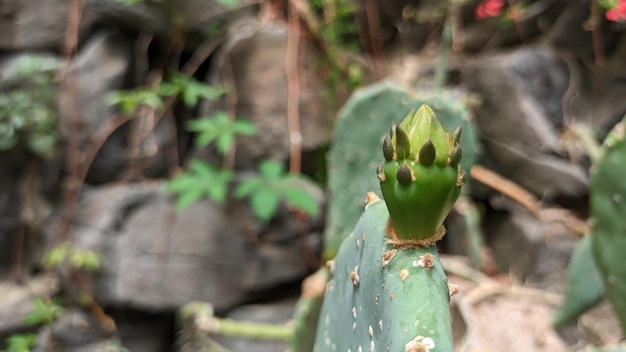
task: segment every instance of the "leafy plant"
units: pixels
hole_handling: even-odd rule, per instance
[[[6,343],[7,341],[7,348],[6,352],[30,352],[35,343],[37,338],[37,334],[32,334],[14,334],[8,337]]]
[[[269,221],[276,212],[282,200],[288,205],[299,209],[312,216],[316,216],[319,211],[315,200],[310,193],[303,189],[298,187],[296,183],[300,177],[295,175],[285,173],[285,171],[282,164],[272,161],[264,161],[259,166],[260,175],[246,180],[239,184],[235,192],[235,196],[239,198],[249,198],[251,207],[255,214],[260,219],[265,222]]]
[[[248,121],[240,119],[235,120],[231,120],[227,114],[222,111],[217,111],[213,117],[201,117],[188,122],[187,127],[188,131],[197,133],[195,140],[195,144],[199,147],[206,147],[215,141],[217,149],[221,154],[225,154],[233,145],[236,135],[252,135],[256,133],[257,129],[255,125]]]
[[[158,95],[162,97],[169,96],[180,96],[185,106],[189,108],[192,108],[196,106],[200,99],[205,98],[211,100],[216,99],[227,91],[222,87],[214,87],[178,72],[174,71],[169,74],[168,79],[160,84],[158,91]]]
[[[57,115],[55,103],[54,74],[56,70],[56,61],[38,56],[24,58],[18,63],[13,75],[6,77],[0,86],[0,150],[8,150],[21,145],[34,154],[39,156],[48,157],[53,154],[58,139],[56,126],[57,120]]]
[[[148,106],[154,109],[160,109],[163,105],[162,98],[155,92],[147,88],[136,88],[132,90],[118,91],[110,94],[107,98],[107,103],[110,105],[118,106],[122,112],[127,115],[131,115],[143,105]]]
[[[72,268],[86,272],[93,272],[98,270],[101,266],[102,259],[100,254],[92,250],[75,248],[71,243],[63,243],[50,249],[44,256],[42,262],[45,268],[50,269],[61,266],[67,262]]]
[[[63,312],[63,308],[57,300],[53,300],[47,301],[39,297],[33,301],[33,309],[25,318],[25,323],[30,326],[41,325],[49,325],[53,323],[57,316]]]
[[[178,195],[175,205],[177,211],[183,211],[197,201],[205,196],[217,203],[221,204],[225,201],[228,191],[229,184],[233,177],[233,173],[229,170],[217,169],[205,162],[195,160],[190,163],[189,170],[179,175],[167,183],[167,190]]]

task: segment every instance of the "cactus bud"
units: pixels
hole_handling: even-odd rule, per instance
[[[415,177],[412,171],[407,165],[405,162],[398,170],[396,176],[399,183],[404,186],[408,186],[411,182],[415,181]]]
[[[462,126],[460,125],[453,131],[452,136],[452,146],[454,146],[460,143],[460,141],[462,130]]]
[[[449,165],[454,167],[458,166],[462,157],[462,151],[461,146],[457,144],[453,149],[450,155],[449,160]]]
[[[391,225],[398,240],[408,240],[421,245],[427,245],[439,239],[443,232],[442,223],[458,197],[465,177],[458,165],[462,156],[460,143],[458,143],[462,129],[458,128],[453,132],[446,131],[428,105],[423,105],[416,112],[412,112],[398,125],[393,124],[391,134],[383,141],[383,153],[385,160],[377,170],[377,174],[380,181],[381,190],[390,213]]]
[[[396,144],[395,146],[396,156],[398,160],[402,159],[406,159],[410,157],[411,153],[411,145],[409,137],[405,131],[399,125],[395,125],[395,136]]]
[[[419,152],[419,158],[418,160],[421,164],[426,165],[430,165],[434,163],[436,155],[436,152],[435,147],[430,139],[429,139],[421,148]]]
[[[393,160],[394,153],[394,149],[392,144],[390,135],[387,135],[384,140],[383,143],[383,154],[386,161],[390,161]]]

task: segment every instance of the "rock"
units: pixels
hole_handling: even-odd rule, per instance
[[[87,151],[95,145],[90,138],[95,134],[101,134],[105,131],[110,134],[94,159],[86,179],[88,183],[98,184],[114,180],[134,162],[141,163],[144,172],[153,176],[162,176],[166,167],[166,149],[173,143],[175,136],[175,129],[171,127],[167,117],[157,120],[149,116],[140,116],[115,130],[106,130],[117,117],[117,108],[107,105],[106,98],[110,93],[123,89],[131,63],[133,53],[132,42],[121,35],[109,32],[99,32],[91,38],[79,52],[76,64],[78,68],[78,88],[73,88],[70,82],[64,85],[59,98],[62,116],[72,116],[72,109],[76,109],[73,102],[75,98],[78,103],[78,115],[80,131],[79,141]],[[75,138],[72,128],[65,122],[61,127],[61,134],[66,139]]]
[[[174,311],[185,303],[194,300],[210,301],[219,312],[242,302],[253,294],[302,278],[310,269],[303,257],[305,249],[298,233],[289,229],[297,228],[293,219],[268,232],[273,236],[256,237],[257,232],[248,233],[246,214],[228,206],[222,208],[209,201],[201,201],[179,214],[174,211],[172,198],[164,191],[161,183],[105,186],[86,191],[80,203],[75,226],[76,246],[94,249],[102,254],[105,259],[101,273],[94,280],[94,295],[100,304],[108,306],[123,306],[151,311]]]
[[[490,215],[488,233],[494,234],[488,241],[496,263],[501,272],[509,272],[517,279],[529,285],[555,292],[562,292],[565,286],[565,275],[569,261],[577,242],[577,237],[561,223],[557,222],[560,216],[556,211],[544,210],[542,214],[547,218],[542,221],[517,206],[512,206],[512,214]]]
[[[565,1],[567,4],[553,21],[553,25],[548,34],[547,38],[549,43],[556,48],[569,52],[585,60],[593,60],[595,56],[594,49],[594,42],[592,31],[588,29],[586,23],[589,19],[592,5],[590,1],[585,1],[573,2]],[[611,23],[601,16],[599,23],[600,24],[598,35],[602,38],[603,50],[604,51],[613,46],[618,35],[617,31],[611,30]]]
[[[92,37],[80,50],[76,59],[77,73],[69,72],[68,77],[77,74],[77,86],[68,80],[62,85],[59,100],[61,116],[68,117],[63,119],[60,128],[61,134],[64,139],[79,138],[81,145],[86,147],[91,145],[88,140],[108,122],[116,117],[116,109],[106,104],[106,96],[114,91],[123,89],[126,77],[132,58],[132,43],[119,35],[105,32],[100,32]],[[95,183],[110,181],[120,172],[126,162],[125,149],[127,142],[126,125],[112,132],[93,162],[86,181]],[[69,123],[70,118],[77,108],[79,136],[75,136],[75,131]]]
[[[540,197],[581,197],[587,193],[587,175],[584,167],[570,163],[567,159],[565,151],[560,147],[559,130],[563,125],[562,100],[568,88],[569,75],[567,65],[549,49],[540,47],[521,48],[507,54],[498,54],[482,57],[470,65],[464,73],[464,81],[470,91],[478,96],[481,102],[475,111],[475,119],[483,140],[485,158],[484,163],[495,171],[516,182]]]
[[[68,1],[62,0],[0,0],[0,37],[0,49],[11,50],[54,48],[58,49],[63,46],[66,35],[68,14]],[[92,25],[95,19],[90,16],[82,16],[79,32],[81,35],[87,33],[87,29]]]
[[[296,301],[291,300],[275,302],[264,304],[256,304],[246,305],[238,307],[229,313],[225,318],[241,321],[262,323],[283,324],[288,323],[293,316],[295,308]],[[215,336],[215,341],[219,343],[230,351],[248,351],[265,352],[284,351],[288,350],[287,343],[282,341],[265,341],[224,336]]]
[[[19,204],[20,198],[19,190],[16,186],[19,182],[20,177],[26,165],[24,164],[23,153],[0,152],[0,185],[0,274],[6,272],[11,264],[15,255],[14,251],[15,247],[14,239],[21,221],[20,216],[20,209],[14,205]]]
[[[252,168],[262,159],[285,160],[289,154],[289,133],[287,115],[289,92],[295,89],[288,84],[286,59],[287,53],[288,30],[283,26],[270,23],[262,23],[255,19],[244,18],[230,29],[228,38],[222,46],[207,80],[212,84],[229,86],[236,90],[237,98],[235,115],[256,123],[258,130],[257,135],[241,137],[237,139],[237,166],[244,168]],[[308,58],[308,62],[300,61],[300,91],[298,97],[300,128],[302,147],[304,151],[314,150],[329,141],[333,116],[326,108],[322,97],[324,88],[321,76],[314,68],[315,58],[318,52],[311,42],[301,38],[300,56]],[[229,109],[224,101],[208,103],[201,107],[201,116],[211,116],[215,111]]]
[[[0,340],[10,334],[25,328],[24,318],[33,310],[33,299],[40,297],[51,297],[57,294],[60,288],[58,279],[53,275],[48,274],[31,278],[21,285],[7,282],[0,282]]]

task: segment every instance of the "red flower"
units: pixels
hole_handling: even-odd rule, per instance
[[[605,15],[608,20],[611,21],[617,21],[626,20],[626,0],[619,0],[615,7],[611,9],[607,10]]]
[[[502,14],[505,3],[505,0],[483,0],[477,7],[475,11],[475,15],[476,19],[481,20],[491,17],[496,17]],[[626,2],[626,0],[623,1]]]

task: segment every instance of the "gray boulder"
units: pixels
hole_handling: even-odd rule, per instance
[[[566,151],[560,146],[560,130],[564,124],[562,106],[569,82],[569,72],[566,64],[549,48],[531,47],[516,50],[506,54],[497,54],[480,57],[468,67],[464,73],[464,81],[470,91],[478,97],[480,104],[475,110],[475,121],[480,131],[484,148],[484,163],[495,171],[516,182],[540,197],[578,197],[587,194],[587,174],[584,167],[569,162]]]
[[[94,290],[97,301],[106,306],[123,306],[151,311],[173,311],[189,301],[198,300],[211,302],[218,311],[233,307],[258,292],[301,279],[310,269],[303,257],[305,245],[295,229],[297,225],[291,220],[259,237],[257,232],[248,232],[251,221],[240,205],[227,205],[223,208],[209,201],[200,201],[178,215],[175,211],[171,197],[165,192],[161,183],[133,184],[99,187],[85,192],[76,220],[75,235],[77,246],[98,250],[105,258],[102,270],[95,279]]]

